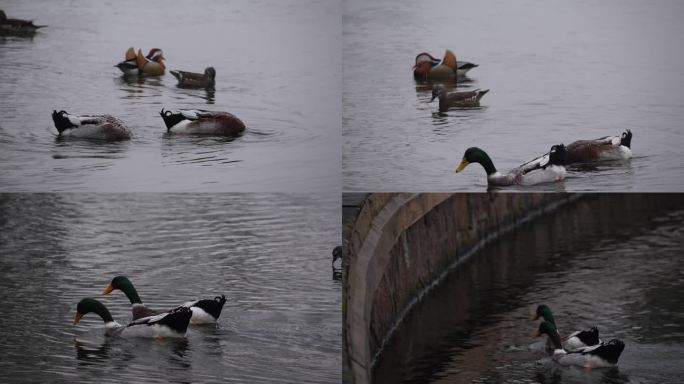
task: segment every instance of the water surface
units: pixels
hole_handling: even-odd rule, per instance
[[[626,129],[633,131],[633,159],[625,164],[603,164],[586,169],[573,168],[565,182],[554,186],[538,186],[524,190],[579,191],[684,191],[681,155],[684,112],[684,71],[679,39],[684,33],[684,2],[668,0],[655,3],[640,1],[546,1],[528,0],[512,2],[488,1],[348,1],[343,2],[343,182],[345,191],[485,191],[487,186],[483,168],[473,164],[461,174],[453,173],[467,147],[476,146],[486,150],[499,170],[509,170],[549,150],[553,144],[620,134]],[[416,54],[427,51],[440,58],[448,47],[461,59],[481,65],[469,72],[470,81],[459,85],[459,90],[490,89],[478,108],[452,110],[440,115],[436,102],[430,103],[430,86],[415,84],[411,70]]]
[[[31,38],[0,37],[0,188],[4,191],[314,191],[340,191],[340,113],[341,50],[339,4],[335,1],[254,1],[234,2],[212,1],[195,4],[172,0],[161,3],[66,1],[9,1],[1,6],[9,17],[35,19],[36,24],[49,25]],[[233,141],[220,138],[169,137],[158,111],[162,109],[195,108],[231,112],[246,122],[246,134]],[[171,74],[142,80],[124,78],[114,65],[122,60],[129,45],[146,52],[153,47],[164,49],[167,68],[199,72],[212,65],[217,71],[215,91],[176,88],[177,81]],[[122,119],[135,134],[130,142],[106,144],[79,140],[58,141],[50,114],[54,109],[79,114],[109,113]]]
[[[162,382],[339,383],[341,379],[341,283],[331,279],[330,250],[340,242],[339,200],[314,195],[122,194],[0,194],[0,303],[4,311],[0,319],[0,382],[37,382],[92,383],[95,376],[101,382]],[[91,313],[76,326],[72,325],[78,301],[85,297],[98,297],[121,324],[131,318],[129,300],[118,290],[106,296],[99,295],[111,279],[119,273],[129,276],[144,302],[153,308],[170,308],[190,300],[225,294],[227,299],[217,326],[190,326],[185,340],[120,339],[103,337],[103,321]]]

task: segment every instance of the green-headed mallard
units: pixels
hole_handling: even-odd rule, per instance
[[[89,313],[94,313],[100,316],[105,324],[105,335],[109,336],[126,337],[184,337],[192,314],[191,308],[183,307],[179,307],[167,312],[162,313],[158,315],[145,317],[136,320],[126,325],[122,325],[115,321],[106,307],[100,301],[90,298],[84,298],[77,304],[77,312],[74,320],[74,324],[78,324],[83,316]]]
[[[454,80],[465,75],[469,70],[479,65],[464,61],[457,61],[455,54],[450,50],[446,49],[444,57],[440,64],[440,60],[425,52],[418,54],[415,59],[415,64],[413,68],[414,78],[418,80]]]
[[[565,343],[563,348],[568,351],[572,351],[587,347],[596,345],[601,343],[598,328],[594,326],[587,330],[575,331],[563,339]],[[542,318],[556,327],[556,322],[550,309],[547,305],[543,304],[538,306],[531,320],[536,320]]]
[[[241,133],[245,130],[245,124],[236,116],[227,112],[209,111],[197,109],[189,110],[179,110],[178,112],[166,111],[162,109],[160,114],[163,119],[169,133],[229,136],[235,136]]]
[[[132,306],[133,321],[150,316],[161,314],[167,312],[162,310],[154,310],[149,308],[143,304],[134,286],[126,276],[115,276],[103,291],[103,295],[107,295],[116,289],[121,290],[128,298]],[[213,299],[205,299],[186,302],[179,307],[188,307],[192,312],[192,318],[190,322],[193,324],[207,324],[216,323],[220,315],[226,300],[225,295],[217,296]]]
[[[625,347],[624,343],[617,339],[613,339],[606,343],[601,343],[591,346],[580,348],[574,351],[568,351],[564,350],[561,344],[561,339],[553,323],[545,321],[540,324],[538,329],[532,335],[538,337],[545,333],[550,338],[555,348],[552,357],[554,360],[563,365],[574,365],[587,368],[610,367],[616,365],[621,354]]]
[[[490,90],[482,90],[478,89],[471,91],[467,91],[447,93],[446,87],[442,84],[435,84],[432,89],[432,94],[431,103],[435,98],[439,98],[439,112],[446,112],[449,108],[460,107],[476,107],[480,105],[480,99]]]
[[[123,121],[113,116],[105,114],[103,115],[83,115],[79,116],[70,114],[63,110],[59,112],[53,109],[52,118],[55,126],[61,137],[69,137],[104,140],[112,141],[119,140],[127,140],[131,138],[131,133]]]
[[[471,163],[479,163],[483,167],[487,174],[487,180],[489,185],[497,186],[520,185],[534,185],[542,183],[546,183],[562,181],[565,177],[566,171],[564,166],[560,162],[564,155],[565,147],[561,144],[552,146],[549,153],[534,160],[526,163],[505,173],[498,172],[489,156],[482,149],[475,147],[468,148],[465,152],[463,158],[455,172],[460,172]]]

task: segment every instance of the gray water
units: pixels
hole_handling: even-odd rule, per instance
[[[486,191],[485,171],[478,165],[471,165],[461,174],[453,173],[467,147],[478,146],[488,152],[497,168],[505,171],[548,151],[551,145],[618,134],[631,128],[633,157],[627,164],[603,164],[587,169],[572,169],[564,183],[525,189],[560,191],[683,191],[684,170],[681,166],[682,126],[684,115],[684,70],[680,36],[684,36],[684,2],[673,0],[650,2],[636,0],[618,1],[534,1],[366,1],[350,0],[343,3],[343,179],[344,191]],[[429,103],[431,87],[415,83],[411,68],[418,53],[429,52],[440,59],[447,47],[453,50],[459,59],[480,64],[469,72],[470,81],[459,85],[459,90],[490,89],[479,107],[438,113],[436,102]]]
[[[375,382],[496,383],[681,383],[682,372],[681,359],[684,354],[684,259],[684,201],[680,195],[648,195],[600,195],[582,200],[509,233],[483,249],[452,273],[408,314],[380,357],[374,373]],[[549,359],[543,349],[544,340],[531,337],[539,322],[529,320],[537,306],[543,303],[550,306],[561,333],[597,326],[603,340],[622,339],[626,346],[616,368],[591,370],[575,367],[562,367]],[[599,204],[588,204],[589,199],[599,200]]]
[[[340,242],[340,201],[315,195],[123,194],[0,194],[0,301],[3,309],[0,318],[0,382],[94,382],[167,382],[332,383],[341,382],[341,283],[332,279],[329,251]],[[77,302],[84,297],[98,297],[122,324],[130,319],[130,304],[119,290],[107,296],[99,295],[111,279],[119,273],[129,276],[145,303],[154,308],[169,308],[190,300],[225,294],[228,299],[216,326],[190,326],[185,340],[113,339],[103,337],[103,322],[94,314],[87,315],[78,326],[73,325]]]
[[[328,192],[340,190],[341,42],[340,4],[336,1],[205,1],[198,3],[175,1],[144,3],[129,0],[110,2],[51,0],[30,1],[8,0],[0,5],[9,18],[34,19],[37,25],[49,25],[33,37],[0,37],[0,185],[3,191],[204,191]],[[221,138],[169,137],[158,111],[162,109],[195,108],[232,112],[245,122],[247,129],[244,135],[232,141]],[[164,50],[167,68],[199,72],[212,65],[217,71],[215,91],[179,89],[172,74],[140,81],[124,79],[113,65],[123,60],[129,45],[147,52],[154,47]],[[121,143],[101,143],[78,140],[58,141],[50,113],[55,109],[78,114],[108,113],[120,117],[133,131],[134,139]]]

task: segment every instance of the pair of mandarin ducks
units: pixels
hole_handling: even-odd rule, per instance
[[[138,49],[137,55],[134,48],[130,47],[125,54],[125,60],[115,65],[126,75],[145,76],[159,76],[164,74],[166,67],[164,62],[165,58],[161,49],[152,47],[147,56],[143,56],[142,50]],[[215,83],[216,70],[212,67],[207,67],[203,74],[184,71],[170,71],[171,74],[178,79],[179,86],[194,87],[213,87]]]

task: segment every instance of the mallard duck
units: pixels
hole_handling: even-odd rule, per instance
[[[479,106],[480,99],[490,90],[483,90],[477,89],[472,91],[456,92],[448,93],[444,85],[442,84],[435,84],[432,89],[432,97],[430,101],[431,103],[435,98],[439,98],[439,111],[444,112],[453,107],[475,107]]]
[[[30,35],[36,32],[39,28],[43,28],[47,26],[34,25],[32,20],[8,19],[4,11],[0,9],[0,35]]]
[[[70,114],[63,110],[59,112],[53,109],[52,118],[57,129],[61,137],[70,137],[113,141],[120,140],[127,140],[131,138],[131,132],[121,120],[111,115],[85,115],[79,116]]]
[[[121,290],[128,298],[132,306],[133,321],[139,319],[167,312],[162,310],[154,310],[149,308],[143,304],[134,286],[126,276],[116,276],[108,285],[103,292],[104,296],[116,289]],[[179,306],[189,308],[192,312],[192,318],[190,322],[193,324],[205,324],[216,323],[220,315],[226,300],[225,295],[217,296],[213,299],[205,299],[187,302]]]
[[[632,132],[628,129],[619,136],[608,136],[593,140],[581,140],[573,142],[566,147],[567,151],[565,164],[606,160],[625,160],[631,158],[632,154],[631,147]]]
[[[580,348],[574,351],[567,351],[562,348],[560,336],[552,322],[545,321],[540,324],[538,329],[532,335],[538,337],[545,333],[550,338],[555,348],[552,357],[554,360],[563,365],[575,365],[587,368],[610,367],[616,365],[621,354],[625,347],[624,343],[617,339],[613,339],[606,343],[601,343],[591,346]]]
[[[556,182],[564,179],[566,171],[560,162],[564,155],[565,147],[562,144],[553,146],[548,154],[511,170],[505,174],[498,172],[489,156],[482,149],[475,147],[468,148],[465,152],[463,158],[455,173],[459,173],[471,163],[479,163],[485,169],[487,176],[488,184],[497,186],[520,185],[533,185],[543,183]]]
[[[563,348],[568,351],[574,351],[583,348],[596,345],[602,342],[599,338],[599,332],[597,327],[592,327],[587,330],[575,331],[563,339],[562,339],[565,343]],[[536,320],[542,317],[546,321],[556,326],[555,320],[551,311],[547,305],[542,304],[538,306],[531,320]]]
[[[465,76],[469,70],[479,65],[463,61],[457,61],[455,55],[452,51],[447,49],[443,59],[440,64],[440,60],[435,58],[428,53],[421,53],[416,56],[415,60],[415,64],[413,68],[414,78],[418,80],[451,80]]]
[[[164,62],[165,58],[161,49],[157,48],[152,48],[147,56],[143,56],[142,52],[139,48],[137,58],[138,74],[142,76],[154,76],[163,75],[165,71],[165,66]]]
[[[227,112],[209,111],[196,109],[194,110],[180,110],[176,113],[162,109],[160,114],[164,121],[167,128],[167,132],[172,133],[199,134],[210,135],[233,136],[240,134],[245,130],[245,125],[239,118]]]
[[[193,312],[188,307],[179,307],[167,312],[158,315],[145,317],[136,320],[126,325],[122,325],[114,321],[108,309],[99,301],[91,298],[84,298],[77,304],[77,312],[74,320],[74,324],[78,324],[83,316],[89,313],[95,313],[101,317],[105,324],[105,336],[130,337],[184,337]]]
[[[185,87],[200,88],[204,88],[213,87],[215,83],[216,70],[212,67],[206,67],[203,74],[183,71],[173,70],[169,72],[178,79],[178,86]]]

